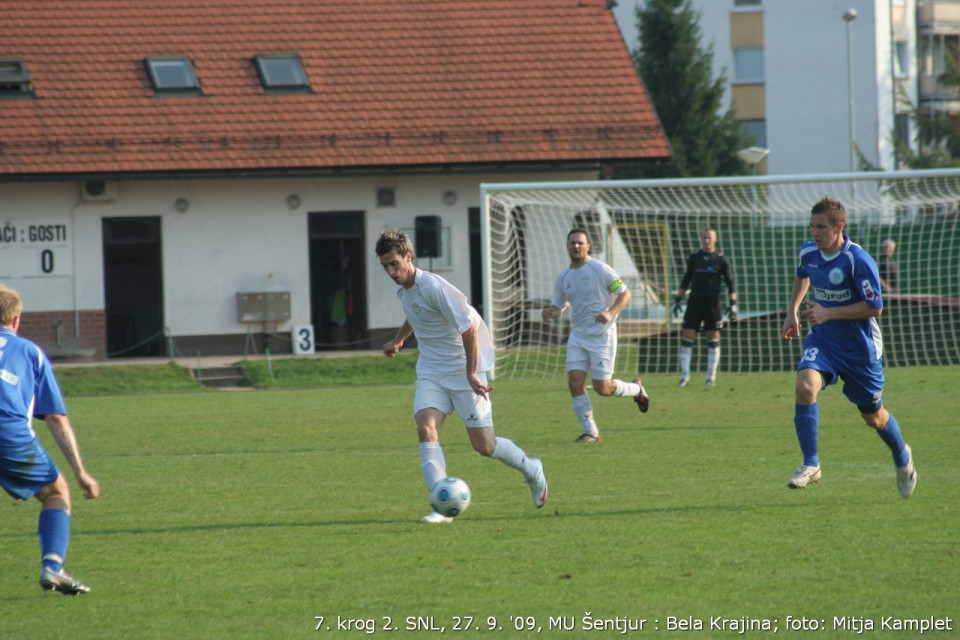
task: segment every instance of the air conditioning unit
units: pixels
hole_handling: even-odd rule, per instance
[[[81,197],[84,202],[112,202],[117,196],[119,191],[119,187],[118,183],[104,180],[88,180],[81,183]]]

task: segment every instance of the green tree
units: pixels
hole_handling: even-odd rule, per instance
[[[901,103],[910,106],[909,112],[918,145],[906,144],[896,133],[893,140],[898,163],[910,169],[928,169],[960,166],[960,138],[954,121],[949,114],[932,109],[921,109],[911,102],[902,88],[898,86],[898,98]],[[944,71],[938,81],[945,89],[960,90],[960,66],[957,61],[960,57],[960,52],[954,46],[944,53]],[[915,150],[915,146],[919,146],[919,150]]]
[[[646,4],[636,10],[640,44],[633,52],[634,65],[644,81],[671,146],[676,175],[684,177],[706,177],[749,174],[749,167],[737,157],[736,152],[755,143],[752,138],[734,117],[732,109],[720,114],[726,79],[724,74],[712,79],[712,50],[701,51],[699,45],[701,38],[698,15],[687,0],[646,0]]]

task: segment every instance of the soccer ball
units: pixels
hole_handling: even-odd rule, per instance
[[[439,513],[448,517],[455,517],[463,513],[469,506],[471,499],[470,488],[464,480],[454,477],[447,477],[438,481],[430,491],[430,501],[433,508]]]

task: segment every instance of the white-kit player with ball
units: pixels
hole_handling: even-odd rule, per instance
[[[439,433],[447,415],[456,411],[465,423],[472,446],[481,455],[494,458],[520,471],[529,485],[535,507],[541,508],[547,499],[548,490],[541,460],[529,457],[511,439],[495,436],[489,394],[494,388],[487,385],[487,373],[494,365],[494,352],[487,326],[463,293],[440,276],[420,270],[413,263],[413,245],[405,234],[396,230],[384,230],[376,243],[375,251],[385,272],[399,287],[397,294],[407,318],[394,338],[383,346],[385,356],[394,357],[412,334],[416,336],[419,353],[414,404],[414,416],[418,430],[421,467],[428,491],[440,480],[447,477],[446,465],[439,441]],[[448,523],[453,519],[434,511],[420,520],[426,523]]]

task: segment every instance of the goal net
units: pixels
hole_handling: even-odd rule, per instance
[[[824,194],[840,199],[847,210],[846,233],[878,260],[884,240],[894,240],[899,277],[894,289],[884,293],[884,312],[880,320],[887,366],[960,365],[960,170],[701,179],[482,185],[485,268],[484,314],[497,346],[497,376],[524,378],[562,375],[565,370],[564,345],[569,328],[569,313],[551,322],[541,321],[541,311],[549,303],[556,277],[569,262],[565,241],[569,230],[580,225],[590,231],[593,257],[612,265],[631,290],[633,299],[618,319],[617,377],[678,372],[680,320],[670,312],[689,254],[700,248],[699,233],[708,225],[718,230],[718,247],[731,263],[738,296],[739,319],[726,325],[721,338],[720,372],[785,371],[795,368],[803,340],[783,341],[779,335],[792,288],[799,247],[809,236],[809,210]],[[692,371],[705,372],[706,348],[702,335],[694,348]]]

